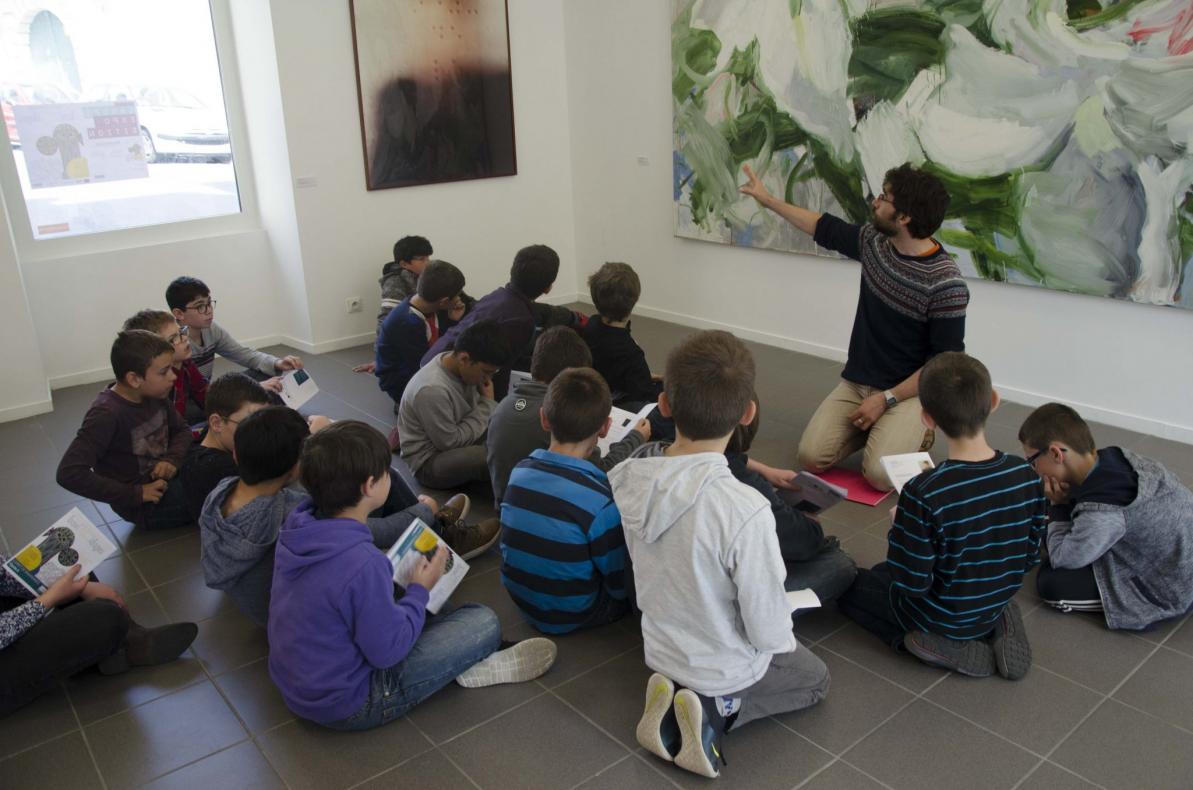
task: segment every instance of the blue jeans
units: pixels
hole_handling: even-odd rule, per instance
[[[406,658],[392,667],[373,670],[368,698],[358,711],[346,719],[326,725],[338,730],[368,730],[390,722],[400,717],[469,668],[495,651],[500,646],[501,632],[499,620],[492,610],[480,604],[465,604],[447,614],[429,616],[423,630]]]

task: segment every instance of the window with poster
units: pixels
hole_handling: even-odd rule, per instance
[[[14,226],[22,221],[13,204],[22,204],[34,241],[238,214],[241,204],[211,11],[207,0],[5,0],[0,11],[0,106],[21,195],[5,194]]]

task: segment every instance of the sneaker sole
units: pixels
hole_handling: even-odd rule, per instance
[[[641,746],[661,759],[670,762],[674,759],[666,748],[661,735],[662,722],[672,707],[675,691],[673,681],[655,672],[648,680],[643,714],[638,724],[636,733],[637,741]]]
[[[490,662],[494,654],[477,664],[457,677],[456,682],[465,688],[477,688],[509,683],[519,683],[535,679],[549,670],[555,660],[557,649],[554,643],[544,638],[531,638],[523,641],[500,653],[505,654],[501,660]]]
[[[1021,613],[1016,603],[1012,601],[1006,608],[996,627],[996,635],[992,643],[998,674],[1010,680],[1020,680],[1027,674],[1032,662],[1032,651],[1026,635]]]
[[[908,634],[903,641],[907,650],[925,663],[971,677],[979,678],[992,676],[995,672],[995,668],[989,658],[989,654],[981,648],[987,647],[984,643],[974,640],[964,642],[964,648],[958,656],[940,653],[927,644],[920,642],[915,634]]]
[[[674,710],[681,734],[681,748],[673,760],[677,766],[695,774],[711,778],[718,778],[719,772],[709,759],[703,748],[703,723],[704,715],[703,708],[696,694],[688,689],[681,689],[674,697]]]
[[[499,527],[490,540],[484,544],[465,553],[460,555],[463,560],[468,561],[484,553],[497,543],[500,538],[501,532]]]

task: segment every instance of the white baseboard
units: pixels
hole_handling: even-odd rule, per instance
[[[0,409],[0,423],[13,421],[37,415],[51,412],[53,409],[52,399],[48,399],[43,400]]]
[[[1000,385],[995,381],[995,386],[1005,400],[1027,406],[1037,406],[1049,402],[1063,400],[1080,412],[1085,419],[1179,442],[1193,444],[1193,427],[1174,424],[1084,403],[1074,402],[1045,394]],[[741,338],[785,349],[842,362],[846,360],[847,350],[747,328],[639,304],[635,309],[636,314],[699,329],[715,329],[728,331]]]
[[[375,339],[375,332],[367,332],[312,344],[312,343],[287,336],[281,336],[275,342],[293,347],[308,354],[322,354],[362,345],[367,343],[371,344]]]
[[[841,362],[846,361],[847,349],[814,343],[784,336],[702,318],[639,304],[634,309],[635,314],[701,329],[723,330],[731,333],[740,338],[784,349]]]

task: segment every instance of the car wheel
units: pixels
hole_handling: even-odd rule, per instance
[[[158,161],[158,156],[151,136],[149,132],[145,127],[141,127],[141,135],[143,146],[145,150],[146,163],[153,163]]]

